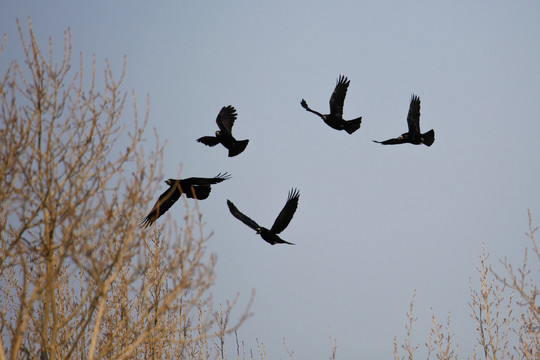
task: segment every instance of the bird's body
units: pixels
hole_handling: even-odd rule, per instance
[[[232,134],[232,128],[237,117],[236,109],[230,105],[222,108],[216,119],[216,122],[220,130],[215,132],[215,136],[205,136],[196,140],[206,145],[212,147],[218,144],[221,144],[228,149],[228,156],[232,157],[237,155],[244,151],[248,144],[249,140],[236,140]]]
[[[227,204],[232,215],[254,230],[267,242],[272,245],[279,244],[286,244],[295,245],[282,239],[277,235],[280,233],[288,226],[297,208],[300,194],[295,188],[289,192],[287,202],[276,219],[271,229],[268,229],[259,225],[253,220],[239,211],[233,203],[229,200],[227,200]]]
[[[230,178],[231,177],[227,173],[221,174],[221,173],[213,178],[205,178],[195,177],[184,179],[169,179],[164,182],[170,187],[165,192],[161,194],[154,206],[147,216],[141,221],[141,226],[146,228],[150,226],[162,215],[184,194],[189,198],[194,198],[200,200],[206,199],[209,195],[211,191],[211,185],[221,182]]]
[[[433,129],[423,134],[420,131],[420,98],[416,95],[412,94],[407,120],[409,131],[396,138],[390,139],[383,141],[373,141],[385,145],[391,145],[409,143],[416,145],[424,144],[428,147],[432,145],[435,139],[435,133]]]
[[[362,117],[351,120],[343,120],[343,107],[346,94],[350,81],[345,76],[341,75],[338,79],[330,100],[330,114],[322,114],[314,110],[310,109],[306,101],[302,98],[301,105],[305,110],[313,113],[321,117],[326,124],[332,128],[338,130],[344,130],[350,134],[351,134],[360,128]]]
[[[279,244],[284,244],[295,245],[294,243],[288,242],[282,239],[276,234],[270,230],[263,227],[259,227],[261,228],[257,232],[266,242],[272,245]]]

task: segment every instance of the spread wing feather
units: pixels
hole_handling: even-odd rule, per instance
[[[199,142],[211,147],[215,146],[220,143],[218,138],[215,136],[205,136],[198,139],[196,140]]]
[[[330,114],[338,117],[342,118],[344,102],[350,81],[344,75],[340,75],[337,82],[334,90],[330,100]]]
[[[214,184],[219,183],[225,180],[230,179],[231,175],[227,173],[222,173],[224,174],[219,173],[219,174],[212,178],[193,177],[180,180],[180,186],[184,189],[185,187],[185,192],[191,186],[210,185]]]
[[[151,225],[162,215],[179,199],[182,192],[179,186],[175,186],[173,185],[163,193],[160,196],[152,209],[149,214],[145,217],[141,223],[141,226],[145,227],[149,227]]]
[[[406,140],[402,138],[394,138],[383,141],[375,141],[374,139],[374,142],[386,145],[389,145],[402,144],[406,142]]]
[[[233,106],[229,105],[223,107],[216,118],[216,122],[221,131],[232,135],[232,128],[237,117],[236,109]]]
[[[420,134],[420,100],[417,95],[413,94],[411,98],[410,106],[407,118],[408,127],[409,129],[409,133]]]
[[[234,204],[229,200],[227,200],[227,204],[232,215],[254,230],[257,231],[260,227],[256,222],[238,210]]]
[[[273,233],[278,234],[284,230],[288,225],[292,219],[295,212],[297,208],[300,194],[297,189],[292,189],[289,193],[287,201],[285,205],[276,219],[271,229]]]

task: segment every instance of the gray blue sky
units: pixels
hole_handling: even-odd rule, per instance
[[[287,358],[283,338],[298,360],[329,357],[328,327],[337,342],[338,359],[391,358],[393,337],[405,338],[406,313],[415,288],[417,322],[414,340],[422,344],[428,339],[431,308],[443,323],[449,311],[460,357],[471,356],[476,333],[469,309],[469,278],[475,283],[483,242],[494,263],[506,256],[517,263],[527,242],[527,208],[540,220],[540,165],[538,161],[540,121],[540,3],[536,1],[453,1],[277,1],[178,1],[144,2],[3,1],[0,7],[0,30],[9,37],[5,51],[0,57],[0,69],[6,69],[10,61],[22,58],[15,18],[26,28],[29,15],[43,47],[51,36],[60,52],[65,29],[71,28],[75,60],[82,51],[88,65],[94,53],[101,71],[107,58],[118,72],[127,55],[126,91],[135,90],[142,109],[146,93],[151,97],[150,125],[166,143],[163,179],[177,176],[182,165],[182,176],[211,176],[227,170],[234,178],[214,187],[210,198],[200,203],[208,233],[215,232],[207,247],[218,256],[215,298],[219,303],[240,293],[244,303],[255,288],[254,316],[237,332],[246,347],[256,349],[256,338],[264,344],[270,359]],[[297,213],[282,237],[297,246],[270,246],[227,212],[226,199],[263,225],[271,226],[293,186],[302,193]],[[351,79],[344,108],[344,118],[363,116],[362,128],[352,135],[336,131],[300,107],[302,97],[313,108],[325,113],[339,73]],[[215,117],[222,106],[231,104],[239,111],[233,134],[239,139],[250,138],[250,144],[242,155],[227,159],[225,148],[208,148],[194,140],[216,130]],[[405,133],[410,94],[420,95],[422,130],[436,129],[436,140],[432,147],[405,145],[390,147],[372,143]],[[180,222],[186,211],[182,206],[171,208],[171,216]]]

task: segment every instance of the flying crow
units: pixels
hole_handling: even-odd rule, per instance
[[[409,131],[396,138],[390,139],[383,141],[372,141],[386,145],[390,145],[408,143],[414,144],[416,145],[423,144],[429,147],[432,145],[435,139],[435,134],[433,129],[423,134],[420,131],[420,99],[417,95],[413,94],[411,98],[410,106],[407,118],[408,127]]]
[[[232,128],[237,117],[236,109],[230,105],[222,108],[216,119],[216,122],[220,130],[215,132],[215,136],[205,136],[197,139],[197,141],[211,147],[221,143],[225,148],[229,149],[228,156],[232,157],[237,155],[244,151],[248,144],[249,140],[236,140],[232,134]]]
[[[285,205],[276,219],[271,229],[270,230],[259,225],[253,220],[239,211],[231,201],[227,199],[227,204],[232,215],[254,230],[267,242],[272,245],[279,243],[294,245],[294,244],[281,239],[277,234],[281,233],[289,224],[297,208],[300,194],[297,189],[292,189],[289,193],[287,201]]]
[[[338,79],[333,93],[330,100],[330,114],[324,115],[309,108],[307,102],[302,98],[301,105],[304,109],[317,115],[322,118],[325,123],[334,129],[339,130],[344,130],[350,134],[351,134],[360,128],[362,116],[348,121],[342,119],[343,111],[344,101],[350,81],[344,75],[340,75]]]
[[[185,179],[169,179],[164,182],[170,187],[161,195],[148,215],[142,220],[140,225],[145,228],[150,226],[162,215],[184,194],[189,198],[193,198],[201,200],[205,199],[209,196],[211,189],[210,185],[221,182],[230,178],[230,175],[226,173],[222,174],[220,173],[213,178],[207,178],[193,177]]]

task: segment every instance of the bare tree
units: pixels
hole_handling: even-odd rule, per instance
[[[517,294],[517,304],[518,308],[516,321],[517,325],[513,331],[518,340],[516,345],[513,349],[519,356],[520,359],[536,359],[540,358],[540,307],[537,302],[537,298],[540,294],[540,290],[538,287],[538,280],[533,277],[533,270],[540,268],[540,250],[536,241],[535,237],[538,227],[533,226],[532,217],[530,211],[528,211],[528,220],[529,228],[526,236],[530,239],[532,246],[532,250],[525,247],[523,260],[521,266],[516,269],[506,258],[502,262],[506,271],[504,275],[491,271],[500,284],[510,289]]]
[[[78,359],[176,358],[207,359],[211,348],[207,340],[215,334],[212,330],[222,316],[229,316],[236,301],[217,311],[213,310],[210,289],[213,283],[215,257],[205,252],[205,240],[197,206],[192,209],[186,204],[187,216],[180,232],[177,227],[142,230],[137,226],[154,195],[161,168],[163,147],[156,136],[156,144],[151,154],[145,155],[142,144],[149,116],[148,109],[142,119],[138,115],[135,95],[133,95],[133,119],[125,120],[124,111],[127,95],[121,88],[125,73],[125,64],[120,76],[114,77],[110,64],[106,63],[102,90],[98,90],[95,58],[89,79],[83,76],[83,58],[81,54],[78,73],[72,72],[71,35],[66,31],[62,55],[57,62],[51,41],[47,52],[40,49],[29,19],[29,32],[27,36],[17,21],[25,62],[13,61],[0,80],[0,350],[0,360],[17,358]],[[222,335],[235,330],[248,316],[249,306],[239,314],[236,322],[221,331]]]
[[[472,280],[469,282],[471,298],[469,305],[472,317],[476,326],[476,338],[482,350],[472,349],[472,359],[478,358],[494,360],[511,359],[519,359],[534,360],[540,358],[540,311],[536,299],[540,292],[537,285],[538,279],[534,279],[532,269],[540,269],[540,252],[535,239],[537,228],[532,225],[532,219],[529,211],[529,230],[526,235],[532,242],[532,259],[530,255],[531,251],[526,247],[522,265],[516,269],[506,258],[502,261],[506,274],[502,275],[496,272],[488,262],[489,255],[483,247],[478,270],[480,276],[479,289],[474,286]],[[434,354],[437,359],[458,359],[457,346],[452,344],[453,334],[450,330],[450,314],[445,329],[432,314],[432,325],[429,341],[425,343],[427,350],[427,358]],[[408,315],[407,339],[401,347],[407,355],[401,358],[414,359],[414,353],[420,345],[411,343],[412,324],[417,320],[412,314],[414,299],[413,295]],[[400,350],[394,338],[394,359],[400,359]]]
[[[511,358],[510,345],[512,330],[515,325],[515,320],[513,316],[513,302],[514,294],[512,291],[508,292],[508,288],[494,280],[490,275],[491,268],[488,262],[489,255],[484,248],[480,259],[481,265],[478,269],[480,276],[480,289],[478,290],[473,287],[472,280],[470,283],[471,302],[469,304],[471,311],[471,315],[475,323],[477,332],[477,339],[482,349],[483,358],[488,359],[504,359]]]

